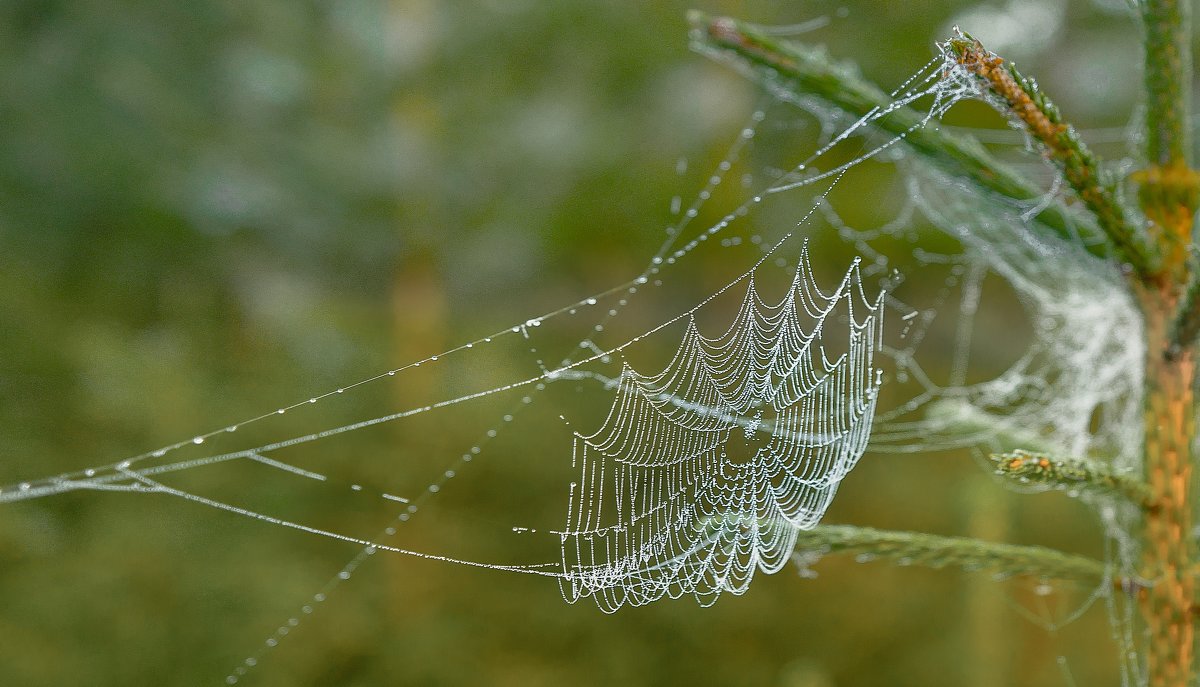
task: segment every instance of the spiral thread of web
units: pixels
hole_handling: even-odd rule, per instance
[[[812,528],[820,520],[842,480],[861,457],[869,437],[880,378],[872,363],[882,328],[882,297],[871,303],[863,292],[857,262],[830,296],[817,289],[805,251],[787,294],[778,302],[765,302],[751,279],[738,314],[726,332],[712,339],[702,334],[692,319],[671,362],[658,374],[642,375],[626,364],[608,416],[596,433],[575,436],[574,463],[580,477],[571,486],[567,524],[561,536],[563,573],[559,586],[569,603],[591,595],[605,612],[691,594],[703,605],[711,604],[723,592],[744,593],[757,569],[769,574],[786,565],[800,529]],[[846,350],[831,357],[825,333],[846,325]],[[743,441],[750,446],[743,460],[732,455],[731,445]],[[835,314],[845,312],[844,324]]]

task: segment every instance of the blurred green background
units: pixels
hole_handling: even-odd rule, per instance
[[[634,277],[660,244],[672,196],[693,197],[762,96],[753,83],[688,51],[684,15],[689,6],[775,25],[829,19],[806,37],[858,62],[868,77],[891,88],[927,62],[955,22],[1021,63],[1083,128],[1123,126],[1137,99],[1138,31],[1120,0],[956,2],[524,2],[202,0],[186,3],[20,0],[0,5],[0,485],[124,459],[446,349]],[[1082,600],[1068,588],[1041,599],[1024,586],[951,571],[935,572],[834,559],[819,563],[817,580],[785,570],[706,610],[685,599],[603,616],[591,603],[564,604],[552,582],[377,554],[252,670],[243,685],[500,685],[1117,685],[1117,663],[1102,606],[1055,631],[1024,616],[1061,619]],[[341,567],[357,548],[159,496],[80,492],[0,506],[0,682],[7,685],[218,685]],[[966,455],[867,456],[841,488],[830,521],[1051,544],[1098,555],[1102,537],[1084,506],[1053,495],[1007,495]],[[547,473],[569,455],[558,434],[527,429],[488,448],[490,462],[435,500],[404,547],[496,560],[539,560],[498,536],[528,517],[553,522],[563,507]],[[404,494],[427,483],[505,411],[501,405],[472,407],[306,453],[307,465],[341,479]],[[392,511],[250,466],[223,466],[186,475],[184,486],[299,520],[371,537]],[[364,388],[341,408],[294,421],[301,432],[372,416],[530,373],[529,353],[516,350],[475,369],[450,365],[409,376],[403,387]],[[1011,300],[981,315],[976,339],[988,342],[1021,312]],[[983,108],[967,109],[956,122],[1003,126]],[[822,258],[843,266],[851,249],[825,240]],[[1002,350],[980,364],[995,368],[1020,352]],[[870,174],[846,195],[872,198]]]

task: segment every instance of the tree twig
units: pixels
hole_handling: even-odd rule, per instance
[[[871,528],[840,525],[820,525],[812,529],[798,532],[797,550],[818,553],[854,553],[895,563],[933,568],[960,568],[968,570],[986,570],[1005,576],[1022,576],[1096,583],[1103,581],[1108,573],[1107,566],[1101,561],[1044,547],[988,542],[972,538],[934,535],[914,532],[880,530]]]
[[[959,38],[949,40],[948,46],[960,65],[977,77],[981,86],[995,98],[994,102],[1002,112],[1018,119],[1056,166],[1071,189],[1090,211],[1109,240],[1118,258],[1132,265],[1139,275],[1144,277],[1158,271],[1158,257],[1148,233],[1143,227],[1130,221],[1130,214],[1121,204],[1113,181],[1106,178],[1097,159],[1080,138],[1074,127],[1064,121],[1059,110],[1034,81],[1023,76],[1012,63],[985,49],[978,40],[964,34]]]
[[[724,17],[716,18],[694,11],[689,13],[694,47],[701,52],[720,58],[732,58],[751,69],[757,76],[797,95],[808,95],[856,118],[874,115],[872,125],[888,133],[902,138],[909,148],[944,172],[988,193],[1017,202],[1030,202],[1044,197],[1044,191],[991,156],[976,139],[933,126],[925,126],[927,116],[907,106],[898,106],[886,92],[847,69],[831,62],[823,52],[798,44],[781,42],[739,21]],[[1055,237],[1070,242],[1082,239],[1088,252],[1104,260],[1108,257],[1109,243],[1103,234],[1087,216],[1070,212],[1060,204],[1054,203],[1041,210],[1034,218]]]
[[[995,465],[996,473],[1023,484],[1037,484],[1054,488],[1117,494],[1144,509],[1154,508],[1153,496],[1149,486],[1140,480],[1126,475],[1117,474],[1105,465],[1078,458],[1059,458],[1043,453],[1035,453],[1023,450],[1016,450],[1011,452],[989,455],[989,460]]]
[[[1169,358],[1176,358],[1188,349],[1194,346],[1200,333],[1200,279],[1193,279],[1184,296],[1171,332],[1171,341],[1167,354]]]

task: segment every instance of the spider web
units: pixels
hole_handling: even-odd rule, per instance
[[[1007,443],[1017,427],[1063,452],[1109,455],[1118,467],[1136,470],[1140,352],[1132,334],[1140,324],[1114,270],[1095,270],[1079,243],[1047,243],[1028,229],[1037,206],[1005,203],[958,186],[901,152],[902,137],[883,136],[872,126],[888,109],[855,120],[791,96],[782,83],[767,81],[777,102],[754,114],[692,204],[673,203],[680,217],[641,273],[621,284],[425,358],[125,460],[0,488],[0,504],[84,489],[154,493],[360,546],[359,551],[226,678],[235,684],[372,555],[387,552],[556,579],[567,602],[590,596],[605,611],[691,594],[707,605],[724,592],[745,593],[756,571],[775,572],[791,559],[798,530],[818,523],[842,481],[868,448],[901,451]],[[558,550],[558,560],[499,564],[391,544],[389,539],[485,452],[487,444],[563,383],[589,382],[607,405],[607,416],[591,434],[575,432],[560,454],[574,472],[559,509],[567,512],[563,529],[544,528]],[[374,496],[400,512],[376,535],[354,535],[293,520],[167,483],[175,474],[233,462],[249,462],[334,488],[336,478],[286,457],[291,450],[497,398],[511,400],[511,409],[429,483],[409,492],[381,491]],[[489,349],[506,344],[527,347],[539,370],[465,393],[363,419],[211,453],[208,446],[236,440],[248,430],[334,402],[420,367],[467,365]],[[906,279],[889,268],[890,243],[923,220],[957,240],[962,252],[919,253],[926,266],[948,268],[963,282],[957,355],[949,378],[937,382],[918,359],[922,340],[934,327],[950,288],[931,306],[915,309],[892,294]],[[1026,354],[996,378],[968,385],[965,373],[981,281],[994,273],[1013,286],[1038,326]],[[822,127],[817,148],[742,183],[744,199],[713,224],[692,226],[765,127],[792,125],[786,111],[798,105]],[[837,212],[830,196],[845,173],[870,161],[896,165],[907,182],[893,219],[876,228],[855,227]],[[699,254],[716,249],[740,257],[723,283],[684,302],[646,327],[626,323],[638,300],[686,281],[686,268]],[[954,103],[978,94],[954,67],[938,56],[893,93],[897,107],[924,102],[932,126]],[[862,257],[828,295],[819,290],[807,249],[795,246],[823,225],[854,245]],[[1132,513],[1100,498],[1095,504],[1108,528],[1114,572],[1129,572],[1137,555],[1125,534]],[[642,374],[624,357],[683,328],[671,360],[656,374]],[[745,293],[726,331],[710,339],[697,322],[724,293]],[[553,327],[588,332],[556,366],[537,349]],[[875,353],[894,364],[886,377],[906,400],[884,406],[871,433],[884,375]],[[780,300],[765,298],[757,282],[791,266],[791,283]],[[769,234],[772,203],[798,199],[780,233]],[[900,316],[899,332],[889,339],[882,328],[885,307]],[[867,299],[862,279],[879,278],[888,295]],[[1052,179],[1044,203],[1061,200]],[[1122,647],[1133,645],[1131,631],[1124,631]]]
[[[361,550],[226,677],[235,685],[374,555],[387,552],[456,564],[560,579],[565,596],[594,595],[606,611],[616,609],[597,593],[623,586],[633,592],[624,599],[638,604],[685,588],[707,602],[721,589],[744,592],[754,568],[775,572],[788,560],[797,527],[811,527],[820,518],[840,482],[864,451],[881,376],[871,363],[882,323],[881,304],[867,300],[856,264],[829,296],[819,291],[803,248],[787,296],[775,304],[763,301],[755,284],[758,278],[789,263],[787,248],[797,243],[823,200],[848,169],[894,146],[896,139],[855,141],[855,135],[870,132],[871,117],[855,122],[786,170],[767,172],[765,184],[711,227],[690,228],[767,116],[758,110],[692,204],[686,208],[642,274],[602,292],[408,364],[124,460],[0,488],[0,504],[83,490],[165,495],[279,527],[359,545]],[[624,401],[669,404],[678,419],[687,414],[696,429],[725,446],[741,431],[746,439],[769,436],[765,446],[737,464],[715,450],[693,462],[692,470],[715,470],[706,488],[676,499],[677,513],[691,512],[692,542],[676,549],[684,566],[664,565],[657,572],[614,559],[605,570],[596,556],[589,571],[571,564],[597,536],[580,528],[612,507],[603,498],[587,506],[587,494],[567,500],[568,528],[554,535],[561,550],[558,562],[494,563],[389,544],[389,540],[484,451],[484,446],[555,384],[587,377],[603,383],[604,375],[588,368],[603,365],[681,323],[687,326],[677,362],[705,360],[703,366],[643,378],[627,367],[619,376],[611,421],[631,427],[637,420],[620,407]],[[336,479],[285,455],[306,446],[487,399],[516,396],[516,403],[495,427],[417,494],[389,490],[373,496],[402,508],[395,520],[373,536],[350,534],[274,514],[167,482],[179,474],[235,462],[251,462],[290,476],[335,486]],[[344,399],[365,387],[425,366],[452,364],[506,342],[531,342],[556,323],[598,315],[599,320],[575,349],[583,351],[549,367],[538,357],[538,374],[382,415],[221,452],[204,453],[272,423]],[[679,313],[606,346],[595,341],[619,322],[619,316],[643,289],[664,287],[666,272],[685,264],[694,253],[718,243],[708,239],[733,232],[753,240],[725,239],[720,248],[740,247],[751,252],[751,266]],[[769,240],[748,231],[752,209],[811,189],[815,197],[794,227]],[[745,288],[744,305],[725,334],[712,340],[700,334],[695,318],[726,293]],[[946,96],[932,62],[897,94],[901,103]],[[683,456],[672,434],[655,438],[651,432],[633,438],[647,443],[639,452],[660,464],[672,453]],[[643,507],[639,521],[647,545],[682,533]],[[834,356],[821,344],[839,317],[845,317],[846,348]],[[591,462],[597,443],[577,436],[577,460]],[[851,159],[815,172],[818,160],[850,149]],[[713,541],[705,564],[691,554],[703,537]],[[671,385],[668,375],[681,383],[690,375],[698,387]],[[359,494],[369,492],[360,484],[342,485]],[[200,456],[163,460],[200,451]]]
[[[560,584],[568,602],[591,595],[605,612],[691,593],[704,605],[713,603],[722,591],[745,593],[756,569],[772,574],[786,564],[795,544],[797,529],[809,529],[820,520],[842,480],[865,451],[881,376],[871,363],[882,328],[882,296],[873,304],[865,298],[856,264],[830,296],[817,291],[804,250],[788,293],[778,302],[766,302],[750,280],[741,308],[728,330],[714,338],[704,336],[690,317],[682,343],[668,366],[656,375],[641,375],[626,363],[616,383],[618,390],[606,420],[593,435],[576,434],[573,465],[579,465],[579,481],[571,483],[567,525],[562,532],[564,576]],[[821,338],[836,308],[845,305],[849,348],[832,359]],[[855,302],[864,318],[855,317]]]

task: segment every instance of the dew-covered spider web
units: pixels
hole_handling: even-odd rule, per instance
[[[892,93],[895,105],[856,119],[791,93],[780,77],[753,73],[768,93],[691,201],[671,199],[672,220],[660,247],[631,279],[427,356],[139,455],[0,488],[0,504],[87,490],[161,495],[256,520],[256,526],[284,528],[352,544],[357,552],[225,676],[231,685],[247,676],[370,558],[388,553],[486,569],[478,575],[523,574],[554,579],[568,603],[589,597],[605,612],[688,595],[710,605],[724,592],[744,594],[757,572],[772,573],[798,557],[806,568],[821,552],[795,551],[797,532],[819,524],[847,475],[867,452],[925,452],[955,447],[1040,448],[1107,459],[1120,471],[1138,471],[1140,321],[1115,268],[1086,254],[1086,223],[1067,206],[1064,214],[1080,222],[1076,240],[1052,242],[1030,228],[1040,210],[1065,198],[1052,171],[1018,143],[1014,163],[1043,177],[1045,196],[1023,204],[993,198],[958,183],[906,151],[903,136],[882,134],[874,125],[896,107],[916,107],[926,115],[918,126],[936,127],[954,104],[981,95],[952,61],[940,54]],[[539,413],[560,422],[552,453],[526,457],[557,477],[556,487],[538,495],[551,515],[536,523],[500,522],[513,540],[532,541],[540,557],[506,559],[492,552],[408,545],[404,529],[424,511],[447,500],[499,441],[518,442]],[[462,445],[437,458],[434,476],[381,487],[337,477],[346,442],[386,430],[424,432],[430,419],[462,417]],[[300,480],[320,493],[354,494],[387,514],[375,528],[351,532],[241,500],[233,485],[189,482],[189,475],[240,466],[256,469],[254,479]],[[1089,593],[1109,607],[1123,657],[1137,648],[1131,606],[1114,593],[1113,579],[1132,577],[1137,553],[1125,533],[1135,513],[1116,502],[1088,496],[1103,521],[1111,578]],[[1029,322],[1012,325],[1021,354],[983,375],[972,373],[975,325],[985,284],[1002,282]],[[456,392],[364,412],[355,401],[375,389],[431,368],[455,371]],[[887,201],[856,196],[853,176],[884,170],[897,180]],[[929,337],[949,339],[950,360],[922,358]],[[840,240],[859,256],[851,261],[824,259]],[[1138,680],[1137,659],[1123,660],[1126,683]],[[897,254],[916,258],[897,271]]]
[[[571,483],[566,529],[562,530],[564,576],[560,584],[568,601],[591,595],[605,611],[692,593],[703,604],[713,603],[721,591],[745,592],[757,568],[771,574],[785,565],[794,547],[797,529],[810,529],[822,518],[841,481],[866,450],[880,379],[872,359],[882,325],[882,297],[873,304],[864,295],[856,267],[829,296],[815,290],[804,251],[795,278],[781,302],[765,302],[751,279],[740,310],[726,332],[707,338],[689,318],[682,343],[667,366],[656,374],[641,374],[626,364],[615,382],[618,391],[603,425],[590,435],[576,434],[572,465],[579,468],[579,480]],[[837,326],[832,315],[844,305],[848,349],[832,358],[823,343],[823,328]]]

